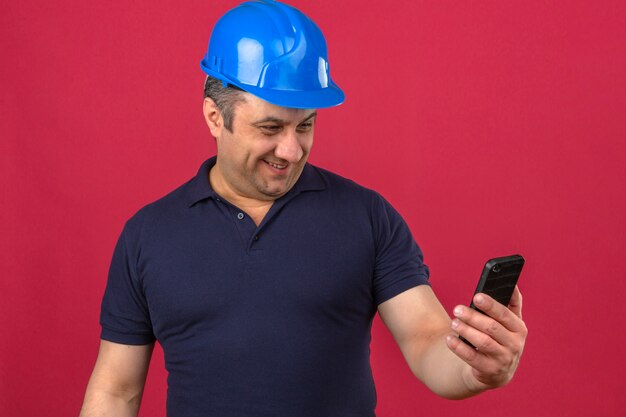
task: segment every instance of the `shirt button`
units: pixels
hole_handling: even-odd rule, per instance
[[[240,221],[241,220],[244,218],[244,214],[241,212],[240,211],[237,215],[237,217]]]
[[[255,241],[258,241],[259,240],[259,236],[257,235],[255,235],[254,238]]]

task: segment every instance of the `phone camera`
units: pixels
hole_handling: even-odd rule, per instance
[[[500,272],[501,270],[501,266],[499,265],[495,265],[492,269],[493,272],[496,273]]]

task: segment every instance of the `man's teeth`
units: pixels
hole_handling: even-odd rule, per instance
[[[287,166],[285,165],[281,165],[273,163],[266,161],[268,164],[275,168],[279,169],[283,169]]]

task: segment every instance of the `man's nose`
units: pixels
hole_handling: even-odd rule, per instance
[[[303,149],[298,140],[298,134],[294,131],[286,131],[280,138],[274,152],[275,156],[291,163],[297,163],[302,157],[304,153]]]

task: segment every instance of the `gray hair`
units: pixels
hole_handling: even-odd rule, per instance
[[[232,132],[232,126],[235,114],[235,108],[238,103],[245,101],[245,96],[241,93],[245,90],[230,84],[224,86],[222,81],[211,76],[207,76],[204,86],[204,97],[212,99],[220,111],[224,122],[224,126],[228,131]]]

